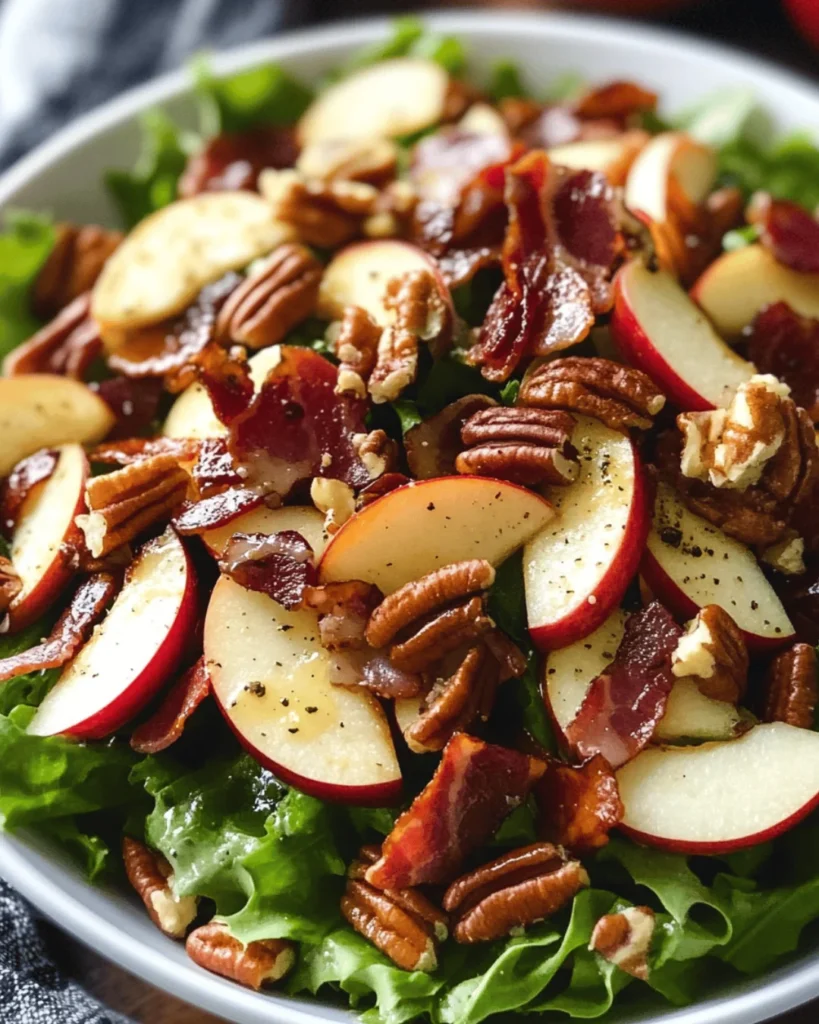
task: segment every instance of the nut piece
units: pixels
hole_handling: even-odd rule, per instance
[[[453,915],[453,936],[458,943],[471,943],[494,940],[520,933],[529,925],[553,915],[571,900],[578,891],[590,884],[588,875],[580,862],[572,858],[560,847],[547,843],[538,843],[511,852],[458,879],[448,888],[443,901],[444,908]]]
[[[276,249],[271,256],[255,264],[246,278],[230,295],[218,314],[215,329],[215,339],[225,344],[235,342],[258,348],[278,343],[299,323],[314,312],[322,273],[321,264],[305,246],[289,242]]]
[[[386,890],[378,889],[366,882],[364,877],[367,867],[379,860],[380,852],[378,847],[369,846],[362,849],[357,860],[350,865],[346,890],[341,902],[341,912],[353,928],[365,937],[400,967],[406,970],[434,971],[437,967],[437,948],[448,936],[447,916],[416,889]]]
[[[357,454],[373,481],[385,473],[393,469],[397,461],[398,455],[398,447],[396,442],[389,437],[383,429],[377,429],[365,434],[354,434],[352,440]]]
[[[626,431],[631,428],[648,429],[652,424],[652,418],[665,406],[665,397],[646,374],[603,358],[565,357],[541,365],[523,379],[518,400],[521,405],[545,409],[563,409],[588,415],[599,419],[612,429]]]
[[[42,319],[49,319],[55,316],[71,302],[92,288],[106,261],[124,238],[121,232],[107,230],[95,225],[77,225],[69,223],[57,224],[55,244],[36,278],[33,290],[32,303],[35,314]]]
[[[175,457],[168,454],[160,454],[131,464],[116,471],[90,479],[86,487],[86,500],[89,512],[75,517],[75,522],[83,531],[88,549],[94,558],[99,558],[130,542],[151,526],[169,518],[185,498],[189,482],[188,474],[178,465]]]
[[[763,550],[759,558],[784,575],[800,575],[806,571],[806,566],[804,561],[805,541],[793,531],[789,531],[781,540]]]
[[[349,393],[365,399],[367,393],[366,382],[375,367],[378,355],[378,348],[382,330],[365,310],[357,306],[349,306],[345,308],[342,320],[333,326],[332,336],[329,340],[340,363],[336,390],[338,394]]]
[[[813,727],[814,711],[817,701],[817,661],[815,649],[806,643],[797,643],[792,648],[777,655],[771,663],[767,678],[768,690],[763,720],[767,722],[782,722],[797,727],[809,729]]]
[[[272,205],[276,219],[291,226],[303,242],[323,248],[336,248],[360,234],[364,220],[375,211],[379,194],[375,187],[364,182],[343,180],[324,181],[306,176],[297,169],[274,170],[266,169],[259,176],[259,189],[263,197]]]
[[[692,677],[703,694],[709,698],[737,704],[744,694],[746,688],[749,665],[749,658],[743,634],[730,615],[718,605],[708,605],[700,610],[695,619],[688,623],[686,633],[682,636],[672,657],[672,672],[675,677]]]
[[[102,349],[102,340],[96,325],[90,317],[90,292],[80,295],[64,308],[48,323],[23,344],[14,349],[4,361],[3,370],[6,376],[33,373],[50,373],[68,376],[74,379],[83,379],[85,372]]]
[[[334,534],[355,511],[355,495],[353,489],[347,484],[342,481],[330,478],[317,477],[312,480],[310,491],[311,500],[317,509],[325,515],[324,529],[330,535]]]
[[[294,167],[306,178],[328,182],[339,180],[364,182],[378,187],[386,184],[395,174],[399,151],[395,142],[390,139],[389,138],[318,139],[308,143],[301,152]]]
[[[648,956],[654,933],[656,923],[654,911],[647,907],[640,906],[627,908],[620,912],[601,917],[595,925],[588,948],[626,973],[643,981],[647,980],[649,973]]]
[[[8,558],[0,555],[0,615],[4,615],[15,598],[22,589],[22,581]]]
[[[256,990],[280,980],[292,969],[296,960],[296,946],[286,939],[265,939],[251,942],[245,946],[230,934],[227,925],[219,922],[211,922],[194,930],[187,938],[186,951],[191,959],[203,968]]]
[[[163,855],[150,849],[142,843],[129,837],[124,837],[122,848],[122,855],[128,880],[142,900],[152,920],[165,934],[173,938],[181,938],[196,916],[198,899],[193,896],[178,897],[173,890],[173,873],[170,865]]]
[[[542,483],[567,484],[577,477],[579,466],[575,450],[571,447],[570,440],[575,423],[571,415],[562,411],[520,407],[513,408],[491,407],[475,412],[461,427],[461,439],[470,449],[458,455],[455,464],[458,473],[484,475],[532,486]]]

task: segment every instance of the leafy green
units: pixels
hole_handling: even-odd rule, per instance
[[[48,840],[66,851],[71,858],[78,863],[89,881],[93,881],[100,877],[108,867],[111,849],[102,837],[82,831],[76,819],[71,817],[42,821],[38,826],[39,833]]]
[[[417,388],[416,400],[419,410],[425,419],[441,410],[450,403],[469,394],[497,394],[499,388],[486,380],[477,368],[467,365],[458,358],[457,351],[436,360]]]
[[[432,60],[440,64],[452,75],[462,74],[466,63],[465,54],[462,43],[455,36],[444,36],[427,31],[422,21],[414,16],[404,16],[393,20],[391,34],[387,38],[362,49],[341,69],[343,74],[371,65],[383,60],[399,57],[418,57]]]
[[[723,249],[728,252],[743,248],[748,245],[757,241],[760,233],[757,225],[749,225],[726,232],[723,237],[722,242]]]
[[[767,134],[769,127],[768,121],[758,104],[754,90],[742,86],[710,94],[672,119],[674,127],[685,131],[703,144],[718,148],[732,144],[741,139],[762,138]]]
[[[588,88],[588,83],[584,76],[576,72],[567,72],[560,75],[552,81],[546,93],[545,100],[554,103],[571,101],[579,97]]]
[[[517,400],[519,394],[521,381],[513,378],[507,381],[503,386],[500,393],[500,400],[504,406],[514,406]]]
[[[762,144],[751,138],[740,138],[723,148],[720,153],[721,178],[724,183],[737,185],[748,195],[757,190],[764,190],[779,198],[791,200],[813,210],[819,202],[819,149],[809,135],[795,134],[770,145]]]
[[[53,223],[49,217],[20,211],[6,213],[4,230],[0,235],[0,360],[40,327],[30,308],[30,292],[37,274],[54,246],[55,234]]]
[[[412,428],[424,421],[416,403],[410,399],[400,399],[391,403],[393,409],[398,417],[401,429],[402,435],[404,435]]]
[[[515,61],[508,59],[502,59],[495,62],[491,69],[491,74],[487,89],[488,96],[494,102],[499,102],[504,99],[509,98],[527,97],[529,92],[523,81],[519,64]]]

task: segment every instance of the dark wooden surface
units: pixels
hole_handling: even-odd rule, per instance
[[[795,35],[775,0],[706,0],[697,9],[666,20],[684,31],[692,32],[761,53],[815,78],[819,78],[819,57]],[[45,930],[52,952],[66,970],[106,1005],[130,1017],[139,1024],[218,1024],[218,1018],[194,1009],[152,988],[83,947],[49,925]],[[341,7],[351,16],[398,9],[387,3],[348,2],[339,5],[338,0],[317,0],[312,9],[319,16],[323,10],[328,18],[338,18]],[[815,1024],[819,1018],[819,1002],[779,1018],[777,1024]],[[548,5],[536,3],[505,3],[501,1],[482,5],[536,8]],[[476,0],[470,0],[464,6],[481,6]],[[447,6],[443,3],[426,6]]]

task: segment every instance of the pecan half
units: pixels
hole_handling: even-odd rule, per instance
[[[398,146],[393,140],[385,138],[363,138],[359,139],[321,139],[307,144],[300,154],[295,166],[298,171],[309,179],[325,181],[343,180],[363,182],[381,187],[394,177],[399,153]]]
[[[812,728],[817,697],[817,660],[815,648],[805,643],[797,643],[788,650],[776,655],[769,668],[767,680],[768,689],[763,717],[766,722],[781,722],[801,728]]]
[[[282,245],[263,261],[254,265],[252,270],[239,286],[231,293],[218,313],[214,333],[217,340],[224,344],[235,342],[258,348],[278,343],[299,323],[314,312],[323,270],[319,262],[305,246],[292,243]]]
[[[548,843],[538,843],[511,852],[456,880],[448,888],[443,901],[444,908],[452,914],[454,939],[461,944],[496,940],[524,929],[529,925],[553,915],[571,900],[577,892],[589,885],[589,877],[580,862],[569,857],[563,849]]]
[[[626,908],[622,911],[601,917],[594,927],[588,948],[626,973],[643,981],[647,980],[649,973],[648,957],[655,929],[656,921],[654,911],[644,906]]]
[[[365,398],[367,393],[366,382],[375,367],[378,356],[378,347],[382,330],[365,310],[357,306],[347,306],[331,340],[336,355],[340,362],[336,390],[340,393],[347,392]]]
[[[174,455],[159,454],[110,473],[90,479],[86,488],[86,497],[89,513],[76,516],[76,523],[83,531],[88,550],[94,558],[99,558],[130,542],[150,527],[171,517],[173,513],[184,501],[189,482],[188,474],[178,465]]]
[[[708,605],[701,609],[695,618],[687,626],[687,630],[680,640],[672,657],[672,671],[675,677],[692,677],[701,691],[708,698],[737,704],[745,694],[749,665],[749,658],[743,634],[730,615],[718,605]]]
[[[296,946],[286,939],[264,939],[251,942],[245,945],[231,935],[226,924],[213,921],[192,931],[186,941],[186,953],[200,967],[256,990],[279,981],[292,969],[296,961]]]
[[[8,558],[0,555],[0,616],[4,615],[15,598],[22,589],[22,581]]]
[[[293,226],[302,242],[324,248],[334,248],[349,241],[361,232],[364,220],[375,211],[379,193],[375,187],[364,182],[343,180],[326,181],[308,177],[296,169],[275,170],[267,169],[259,175],[259,191],[271,204],[276,218]]]
[[[173,891],[172,885],[173,875],[171,866],[161,853],[150,849],[142,843],[129,837],[124,837],[122,847],[122,853],[126,874],[130,883],[142,900],[153,922],[168,936],[181,939],[197,914],[197,898],[192,896],[178,897]]]
[[[575,422],[570,414],[558,410],[518,407],[492,407],[475,412],[461,427],[461,440],[470,448],[457,456],[455,467],[458,473],[490,476],[532,486],[542,483],[567,484],[576,479],[579,469],[576,452],[569,443]]]
[[[43,319],[52,318],[75,299],[92,288],[106,261],[124,238],[121,232],[108,230],[95,225],[77,225],[69,223],[57,224],[55,244],[39,273],[33,286],[32,303],[35,314]]]
[[[519,396],[519,404],[545,409],[563,409],[588,415],[599,419],[613,429],[625,431],[631,428],[648,429],[652,424],[652,418],[665,406],[665,397],[646,374],[603,358],[565,357],[540,365],[523,380]]]
[[[411,672],[420,672],[428,669],[445,655],[462,645],[478,638],[489,632],[493,625],[492,621],[484,612],[484,599],[480,596],[475,596],[464,602],[442,611],[429,621],[422,624],[403,642],[393,644],[390,650],[390,661],[401,670]]]
[[[4,362],[3,369],[6,376],[33,373],[51,373],[81,379],[102,348],[102,340],[96,325],[90,317],[90,292],[85,292],[76,298],[27,341],[13,350]]]
[[[371,942],[401,968],[408,970],[434,971],[437,966],[437,948],[448,936],[448,916],[416,889],[377,889],[365,880],[366,869],[380,858],[379,847],[362,847],[358,859],[350,865],[346,890],[341,902],[342,913],[352,927]]]
[[[465,396],[447,405],[441,411],[408,430],[403,439],[407,462],[413,476],[417,479],[430,479],[441,476],[452,475],[456,472],[456,460],[462,450],[461,428],[476,412],[496,405],[494,400],[485,395],[475,394]]]

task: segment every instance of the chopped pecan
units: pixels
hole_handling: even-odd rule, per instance
[[[55,245],[38,274],[33,287],[32,304],[35,314],[42,319],[52,318],[79,296],[91,289],[100,273],[105,262],[122,241],[122,232],[108,230],[95,225],[77,225],[69,223],[57,224]]]
[[[565,357],[540,365],[525,378],[521,386],[519,400],[521,405],[545,409],[563,409],[588,415],[599,419],[613,429],[624,431],[630,428],[649,429],[653,418],[665,406],[665,398],[646,374],[633,368],[624,366],[603,358]]]
[[[539,843],[510,852],[453,882],[447,890],[443,903],[453,920],[453,936],[458,943],[472,943],[495,940],[520,932],[530,925],[551,916],[563,907],[583,888],[590,885],[588,875],[580,862],[569,857],[563,848],[547,843]]]
[[[429,668],[451,651],[482,636],[492,628],[493,622],[484,612],[484,599],[478,596],[442,611],[429,621],[424,623],[407,639],[402,642],[393,644],[390,650],[390,660],[400,671],[421,672]]]
[[[355,511],[355,495],[353,489],[347,484],[342,481],[330,478],[316,477],[311,481],[310,494],[311,500],[317,509],[325,515],[324,529],[330,535],[334,534]]]
[[[355,580],[305,587],[302,600],[303,606],[317,612],[319,616],[319,628],[322,645],[329,650],[336,651],[365,648],[366,644],[365,629],[372,610],[381,600],[382,594],[375,585]]]
[[[129,837],[124,837],[122,847],[122,856],[128,880],[142,900],[152,920],[168,936],[181,939],[197,914],[197,898],[193,896],[177,897],[173,890],[173,874],[171,866],[162,854]]]
[[[189,718],[210,692],[210,680],[203,656],[188,669],[166,694],[157,710],[151,717],[136,728],[130,738],[130,746],[139,753],[154,754],[166,749],[178,740],[182,734]]]
[[[801,728],[813,729],[814,713],[817,701],[817,660],[815,648],[805,643],[799,643],[774,657],[769,669],[767,680],[768,689],[763,719],[768,722],[781,722]]]
[[[226,924],[213,921],[192,931],[186,941],[186,953],[199,966],[255,990],[279,981],[292,969],[296,961],[296,946],[287,939],[264,939],[253,941],[245,945],[231,935]]]
[[[393,490],[410,483],[410,478],[400,472],[388,472],[363,488],[359,493],[357,499],[357,510],[373,502]]]
[[[358,457],[372,480],[376,479],[393,468],[397,461],[398,451],[398,444],[389,437],[383,429],[377,429],[365,434],[353,434],[353,445]]]
[[[365,880],[366,868],[377,861],[380,855],[379,847],[365,847],[360,851],[359,858],[350,865],[346,890],[341,902],[342,913],[352,927],[371,942],[403,970],[435,971],[437,965],[437,948],[448,936],[448,916],[416,889],[377,889]]]
[[[343,180],[364,182],[376,186],[383,186],[395,176],[399,152],[397,144],[392,139],[376,137],[357,139],[319,139],[306,145],[296,162],[296,169],[308,179],[327,181]]]
[[[375,187],[364,182],[344,180],[325,181],[308,177],[295,169],[276,170],[266,169],[259,177],[259,187],[262,194],[271,204],[276,218],[293,226],[302,242],[324,248],[334,248],[349,241],[361,232],[364,221],[376,210],[379,193]]]
[[[730,615],[718,605],[708,605],[701,609],[694,620],[689,623],[672,656],[672,671],[675,677],[692,677],[704,695],[710,698],[736,704],[740,701],[746,690],[749,665],[749,658],[743,634]]]
[[[589,852],[608,843],[608,833],[622,820],[624,809],[619,793],[616,777],[610,765],[601,754],[596,754],[578,767],[555,761],[550,763],[546,773],[534,789],[541,816],[541,835],[577,853]]]
[[[569,414],[558,410],[518,407],[496,407],[477,411],[462,426],[461,437],[468,450],[458,455],[454,466],[458,473],[490,476],[526,485],[571,483],[577,476],[579,467],[575,450],[571,447],[570,440],[575,421]]]
[[[76,523],[82,529],[89,552],[95,558],[99,558],[130,542],[150,527],[170,518],[184,500],[189,485],[189,477],[172,455],[162,454],[131,464],[113,472],[90,479],[86,487],[86,497],[89,513],[76,516]]]
[[[588,948],[633,977],[646,981],[649,974],[648,956],[656,925],[655,915],[653,909],[643,906],[625,908],[621,912],[605,915],[598,920],[593,930]]]
[[[278,343],[299,323],[312,314],[315,309],[323,267],[305,246],[289,242],[279,247],[265,260],[253,265],[251,272],[229,296],[219,311],[214,331],[215,339],[224,344],[235,342],[258,348]]]
[[[806,565],[804,560],[805,548],[805,540],[792,530],[788,530],[780,540],[761,551],[759,555],[760,560],[766,563],[783,575],[800,575],[806,571]]]
[[[8,376],[31,373],[53,373],[77,379],[82,379],[90,365],[102,350],[102,340],[96,325],[90,317],[90,292],[85,292],[76,298],[27,341],[13,350],[5,360],[3,366],[4,373]]]
[[[0,616],[4,616],[12,602],[22,589],[22,581],[8,558],[0,555]]]
[[[449,404],[438,413],[408,430],[404,437],[404,446],[409,467],[415,479],[425,479],[454,474],[456,470],[456,460],[462,450],[461,431],[462,425],[478,411],[497,406],[495,401],[487,396],[479,394],[465,396]]]
[[[367,392],[366,383],[376,364],[378,356],[378,348],[382,330],[365,310],[357,306],[347,306],[342,318],[333,334],[332,343],[336,355],[340,362],[336,389],[339,393],[348,392],[362,398],[366,397]]]

